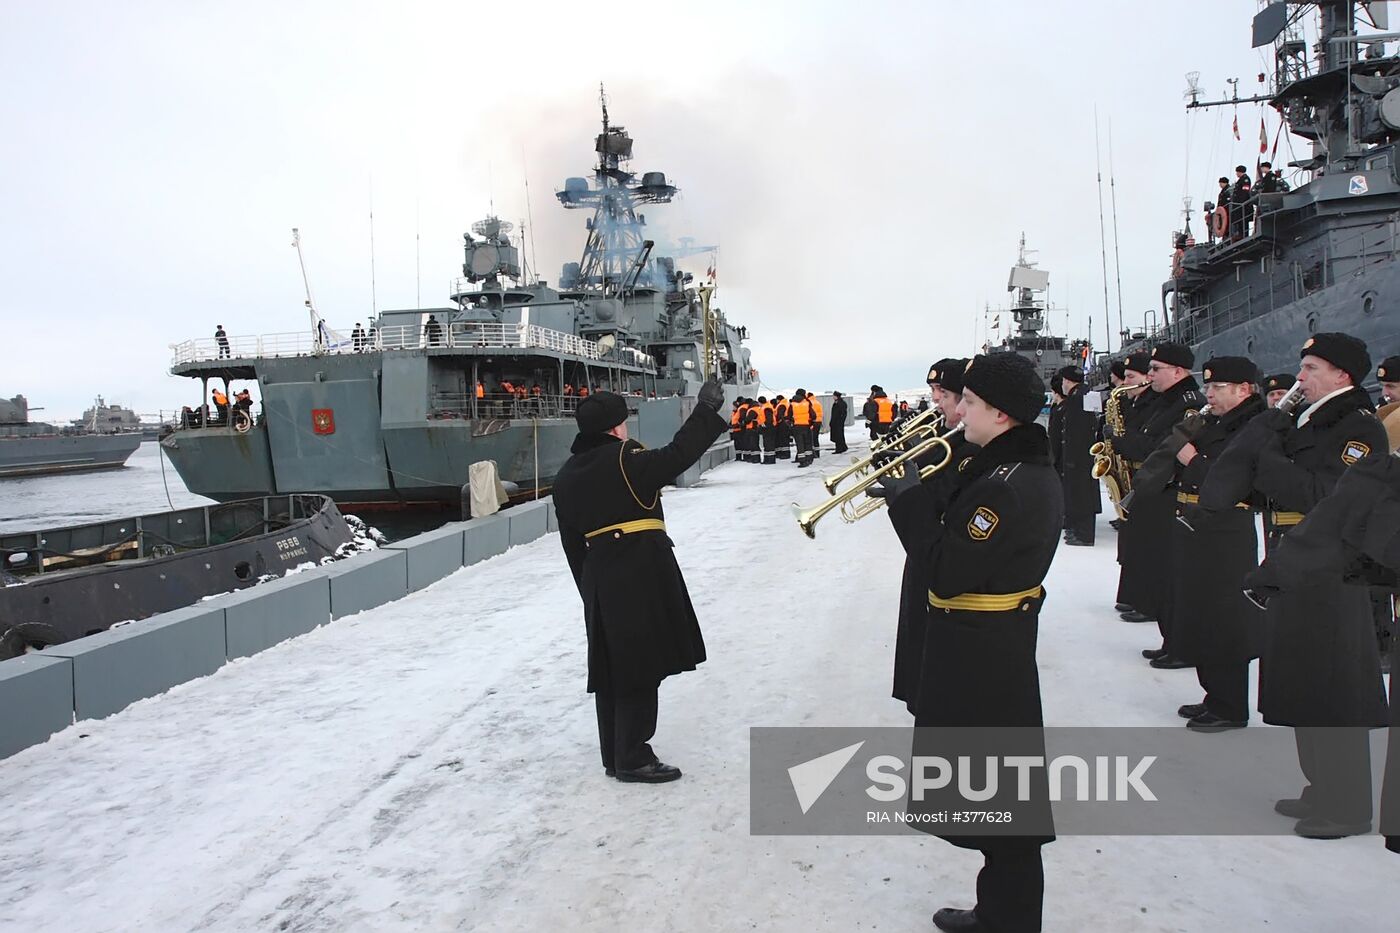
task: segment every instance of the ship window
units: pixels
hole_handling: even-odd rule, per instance
[[[251,576],[251,565],[246,561],[240,561],[235,566],[234,570],[236,577],[240,580],[248,580]]]
[[[1375,295],[1367,293],[1363,298],[1362,305],[1363,314],[1369,315],[1369,314],[1373,313],[1375,304]]]
[[[1309,334],[1317,332],[1316,331],[1318,319],[1316,313],[1309,313],[1306,320]]]
[[[1390,168],[1391,160],[1391,154],[1387,152],[1385,153],[1368,159],[1365,164],[1367,170]]]

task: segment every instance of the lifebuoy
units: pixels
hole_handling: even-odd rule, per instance
[[[1215,237],[1220,238],[1225,237],[1228,231],[1228,225],[1229,221],[1227,209],[1223,206],[1219,206],[1211,213],[1211,229]]]

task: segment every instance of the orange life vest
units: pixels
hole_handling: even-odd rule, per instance
[[[877,423],[889,425],[893,419],[894,409],[894,405],[888,397],[880,397],[875,400],[877,404]]]
[[[793,423],[798,426],[805,427],[810,425],[815,413],[808,398],[803,400],[794,400],[792,407],[792,411]]]

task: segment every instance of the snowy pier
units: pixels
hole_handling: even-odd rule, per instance
[[[623,785],[604,776],[598,757],[592,699],[585,692],[585,642],[580,602],[555,534],[513,549],[393,603],[337,621],[98,721],[85,721],[0,763],[6,813],[0,831],[0,931],[696,930],[927,930],[936,907],[970,905],[980,857],[928,837],[756,837],[749,834],[749,727],[784,725],[909,726],[903,705],[889,697],[902,550],[883,515],[849,527],[829,516],[809,542],[792,519],[787,505],[821,500],[820,474],[837,469],[829,447],[815,469],[728,463],[666,496],[667,520],[710,651],[706,665],[662,684],[657,753],[686,772],[676,785]],[[1377,929],[1386,926],[1400,864],[1375,835],[1321,843],[1293,837],[1064,837],[1046,849],[1046,930],[1164,931]],[[1153,671],[1137,656],[1156,628],[1122,623],[1111,609],[1118,570],[1105,514],[1096,548],[1061,548],[1048,581],[1039,652],[1047,724],[1180,726],[1175,707],[1201,698],[1192,671]]]

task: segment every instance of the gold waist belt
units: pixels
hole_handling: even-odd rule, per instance
[[[946,599],[939,597],[930,590],[928,594],[930,607],[948,610],[962,610],[988,612],[1014,610],[1027,598],[1040,598],[1043,594],[1043,586],[1038,586],[1012,594],[963,594]]]
[[[1199,504],[1199,495],[1178,490],[1176,498],[1178,503],[1183,504]],[[1241,509],[1249,509],[1250,505],[1245,502],[1238,502],[1234,504],[1234,508]]]
[[[1274,511],[1269,513],[1272,523],[1277,526],[1293,526],[1301,523],[1304,517],[1303,513],[1291,511]]]
[[[585,538],[590,539],[611,532],[618,538],[622,535],[646,531],[666,531],[664,521],[657,519],[643,519],[619,523],[603,527],[585,534]]]

